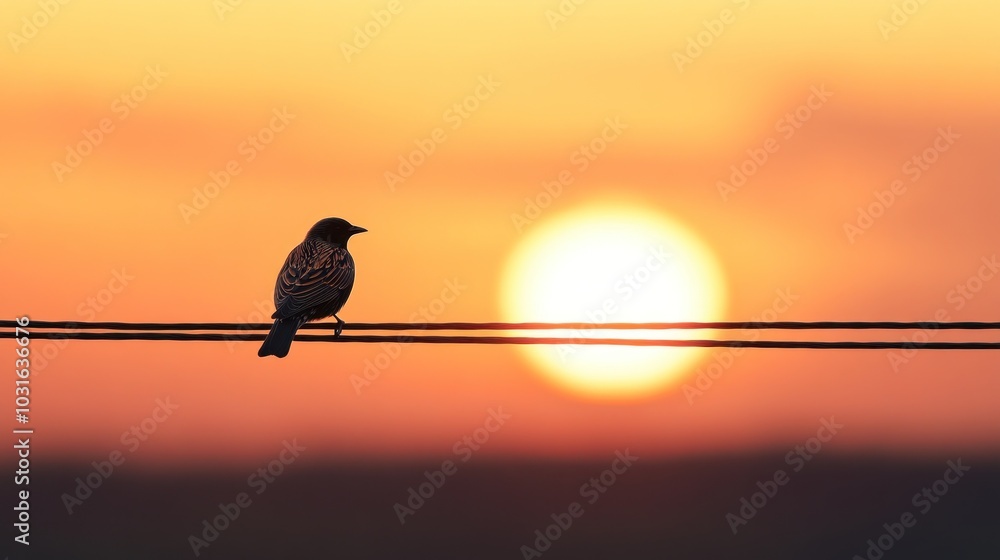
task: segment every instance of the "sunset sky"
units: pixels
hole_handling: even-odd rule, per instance
[[[5,204],[0,212],[1,315],[46,320],[264,322],[273,310],[273,282],[287,253],[319,218],[338,215],[370,230],[351,241],[358,281],[340,317],[349,322],[405,321],[458,285],[456,296],[432,317],[438,321],[504,321],[503,279],[515,250],[536,231],[578,211],[642,209],[681,225],[709,249],[722,274],[720,320],[997,320],[1000,277],[994,270],[1000,237],[997,149],[1000,144],[1000,4],[969,0],[924,3],[907,15],[914,2],[751,0],[696,2],[601,1],[379,2],[54,2],[49,16],[40,2],[16,0],[2,4],[0,176]],[[953,450],[982,455],[999,449],[997,354],[926,350],[907,357],[884,351],[748,350],[730,360],[725,351],[704,351],[674,384],[630,399],[596,399],[553,383],[523,349],[511,346],[405,345],[371,383],[358,388],[351,380],[389,351],[379,345],[296,343],[286,360],[257,358],[258,343],[35,341],[32,413],[42,459],[98,458],[119,447],[121,434],[168,398],[179,407],[131,460],[144,465],[250,462],[272,456],[285,439],[297,438],[318,456],[359,461],[448,456],[455,442],[478,427],[499,406],[512,417],[480,452],[492,457],[603,458],[627,447],[643,456],[666,457],[790,447],[815,434],[823,417],[845,424],[836,451],[914,454]],[[731,364],[692,398],[698,373],[719,359]],[[903,332],[805,334],[805,336],[899,340]],[[989,339],[974,333],[932,333],[934,340]],[[543,186],[570,177],[553,198]],[[603,137],[599,155],[580,150]]]

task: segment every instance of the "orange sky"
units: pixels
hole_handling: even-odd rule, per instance
[[[0,6],[2,89],[0,252],[4,317],[137,321],[239,321],[269,309],[274,278],[287,252],[319,217],[342,216],[371,230],[352,241],[359,281],[341,317],[348,321],[403,321],[456,279],[468,287],[438,320],[498,320],[502,268],[522,236],[510,219],[566,168],[575,177],[538,220],[594,205],[630,204],[660,211],[694,231],[712,249],[726,274],[729,320],[749,320],[770,309],[780,289],[800,296],[781,320],[924,320],[942,311],[952,320],[992,320],[1000,302],[1000,284],[986,280],[971,300],[953,293],[998,252],[996,148],[1000,143],[1000,57],[995,38],[1000,6],[973,0],[926,4],[890,30],[894,2],[587,2],[562,20],[549,14],[559,2],[251,2],[220,13],[210,1],[69,3],[49,17],[35,2],[17,0]],[[267,457],[282,439],[296,437],[326,455],[355,458],[446,455],[456,440],[482,425],[490,407],[503,406],[513,417],[482,452],[489,455],[600,456],[630,446],[652,456],[790,446],[813,434],[823,416],[848,425],[835,444],[843,450],[995,449],[1000,440],[994,354],[923,351],[895,371],[886,352],[747,350],[692,404],[679,388],[620,404],[581,399],[547,382],[515,347],[407,346],[374,383],[357,394],[349,379],[380,354],[378,346],[297,344],[286,360],[258,360],[255,344],[74,342],[34,373],[34,426],[50,443],[39,454],[97,456],[118,447],[121,433],[151,414],[155,399],[170,397],[180,407],[136,456],[137,463]],[[584,171],[572,154],[602,132],[609,118],[628,126]],[[765,147],[774,153],[741,186],[721,197],[719,184]],[[899,180],[893,202],[861,234],[844,229]],[[430,138],[435,149],[403,182],[386,183],[403,157]],[[117,273],[129,281],[109,303],[87,307]],[[910,161],[933,146],[942,129],[958,136],[939,141],[933,164]],[[227,186],[216,194],[206,183],[226,175]],[[367,24],[376,36],[356,41]]]

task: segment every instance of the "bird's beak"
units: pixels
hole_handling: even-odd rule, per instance
[[[367,232],[368,230],[362,227],[356,226],[352,226],[349,231],[350,231],[351,235]]]

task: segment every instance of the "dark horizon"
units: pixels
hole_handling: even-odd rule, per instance
[[[247,486],[248,469],[149,474],[136,468],[114,473],[69,515],[58,495],[71,491],[87,464],[39,467],[33,474],[33,488],[45,488],[33,496],[32,551],[38,557],[159,559],[193,557],[189,536],[204,534],[204,522],[237,502],[241,491],[252,499],[207,548],[200,548],[199,558],[315,557],[336,554],[352,558],[475,558],[484,560],[524,558],[521,546],[535,546],[536,530],[558,535],[542,558],[770,558],[851,559],[888,531],[882,524],[896,525],[907,511],[917,518],[893,544],[885,558],[988,558],[1000,551],[994,528],[1000,520],[1000,459],[961,457],[970,470],[924,513],[924,499],[913,504],[913,497],[942,478],[951,456],[903,458],[818,455],[796,473],[780,454],[756,453],[752,455],[658,461],[639,459],[602,492],[581,493],[580,487],[609,468],[609,461],[585,462],[477,459],[448,477],[401,525],[395,504],[407,505],[408,489],[428,480],[423,471],[440,469],[440,463],[337,465],[306,461],[291,464],[257,495],[260,484]],[[727,514],[741,516],[742,498],[760,503],[760,491],[774,493],[733,535]],[[567,523],[567,510],[576,501],[583,510],[563,531],[549,528],[557,520]],[[786,470],[789,479],[783,486],[768,485],[778,467]]]

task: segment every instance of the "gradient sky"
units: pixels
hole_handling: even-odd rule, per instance
[[[487,321],[501,318],[499,281],[506,261],[522,237],[510,218],[564,169],[575,169],[571,156],[616,117],[629,127],[541,214],[540,221],[579,209],[614,204],[656,209],[689,228],[712,248],[726,275],[729,321],[751,320],[771,308],[780,289],[798,296],[781,320],[962,320],[996,320],[1000,281],[972,281],[972,299],[957,294],[999,250],[1000,50],[996,49],[1000,5],[982,1],[929,2],[890,30],[894,1],[587,2],[559,22],[554,1],[247,2],[227,12],[211,1],[68,3],[52,16],[37,15],[39,3],[17,0],[0,6],[2,87],[0,254],[3,316],[52,320],[257,321],[270,314],[274,277],[287,253],[319,217],[342,216],[371,230],[352,241],[359,281],[341,316],[348,321],[405,321],[456,279],[467,287],[437,319]],[[448,455],[454,442],[483,424],[488,408],[501,406],[513,417],[481,452],[493,456],[604,457],[625,446],[650,456],[737,451],[801,443],[830,415],[847,426],[835,443],[843,451],[995,450],[1000,443],[996,354],[922,351],[894,370],[887,352],[748,350],[692,403],[678,387],[637,401],[611,403],[582,399],[546,381],[514,346],[406,346],[372,385],[357,393],[349,380],[382,352],[376,345],[297,344],[287,360],[258,360],[256,343],[71,342],[35,370],[33,422],[45,441],[42,457],[99,457],[120,446],[121,433],[150,415],[159,397],[181,406],[134,459],[138,463],[253,460],[273,455],[283,439],[296,437],[324,455],[361,459]],[[385,176],[422,139],[445,138],[409,178],[390,189]],[[778,148],[736,191],[720,196],[719,183],[765,145]],[[240,170],[197,214],[183,211],[233,159]],[[896,181],[899,194],[859,235],[844,231]],[[910,161],[933,146],[942,129],[957,134],[925,169]],[[119,272],[130,280],[108,303],[88,308]],[[344,49],[366,25],[379,32],[349,57]],[[76,165],[66,152],[89,137],[100,139]],[[479,91],[478,108],[458,118],[453,106]],[[260,150],[243,143],[272,124],[281,130],[261,136]],[[35,341],[36,353],[56,343]]]

